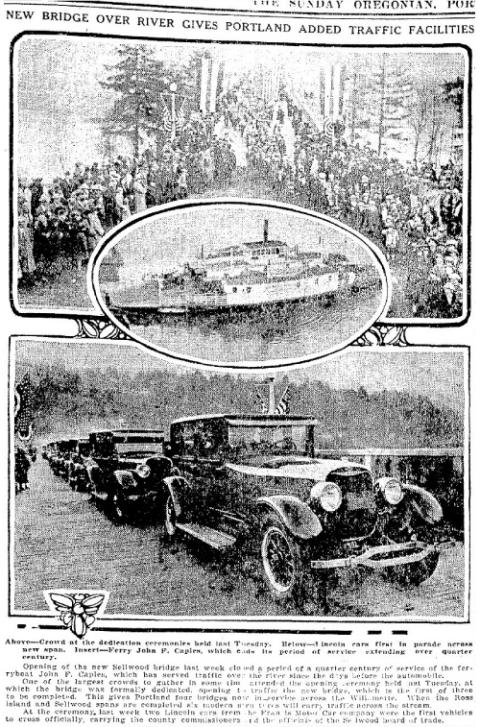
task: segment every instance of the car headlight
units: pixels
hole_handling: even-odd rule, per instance
[[[137,466],[136,471],[138,475],[142,478],[146,478],[150,476],[151,471],[150,467],[146,464],[141,464]]]
[[[390,478],[383,478],[383,481],[380,482],[380,488],[386,501],[392,505],[396,505],[400,503],[404,497],[404,493],[400,483],[396,479]]]
[[[328,482],[323,482],[313,485],[310,495],[311,501],[317,501],[325,511],[332,512],[337,511],[342,502],[342,493],[340,487],[334,483]]]

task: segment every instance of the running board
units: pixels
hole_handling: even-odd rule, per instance
[[[225,533],[206,526],[194,523],[180,523],[176,522],[176,527],[183,532],[200,540],[216,550],[223,550],[235,544],[236,538]]]

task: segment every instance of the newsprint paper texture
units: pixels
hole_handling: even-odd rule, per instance
[[[478,42],[474,0],[178,0],[161,3],[125,0],[4,0],[1,11],[3,88],[2,353],[3,467],[0,710],[2,725],[123,725],[319,727],[348,725],[473,727],[479,724],[478,456],[478,263],[474,240],[478,235],[478,145],[472,125],[478,122]]]

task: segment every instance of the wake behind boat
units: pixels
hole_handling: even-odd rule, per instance
[[[162,313],[186,313],[241,309],[322,297],[331,298],[338,292],[368,287],[368,281],[375,280],[376,276],[367,268],[349,263],[344,256],[331,254],[326,255],[319,251],[303,251],[282,241],[269,239],[268,220],[264,220],[263,240],[238,244],[220,249],[205,255],[203,248],[195,260],[166,272],[158,273],[146,272],[138,284],[113,285],[104,280],[104,288],[108,293],[112,305],[126,310],[147,311]]]

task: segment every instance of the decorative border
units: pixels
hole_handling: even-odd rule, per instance
[[[77,318],[76,323],[78,327],[77,333],[73,338],[84,338],[116,340],[133,340],[114,323],[106,318],[90,318],[92,319]]]
[[[74,635],[81,639],[86,635],[97,619],[103,615],[109,596],[109,592],[105,591],[97,591],[81,592],[69,591],[65,589],[56,589],[51,591],[44,591],[44,596],[50,609],[60,620],[65,628],[70,630]]]
[[[240,370],[276,370],[289,368],[314,362],[345,349],[354,342],[373,325],[380,322],[390,324],[385,318],[385,312],[389,309],[392,292],[392,280],[389,266],[384,254],[373,242],[357,231],[352,230],[349,226],[315,211],[282,202],[250,198],[221,197],[223,198],[183,200],[152,208],[141,215],[135,215],[111,230],[98,245],[93,252],[88,263],[87,288],[90,298],[96,303],[96,308],[131,339],[135,341],[148,351],[183,363],[210,368]],[[349,236],[370,253],[374,259],[379,275],[382,279],[382,300],[374,315],[371,315],[346,338],[329,348],[304,354],[301,358],[284,358],[278,359],[225,361],[216,359],[205,359],[164,347],[138,334],[131,332],[126,321],[116,314],[104,297],[100,282],[100,268],[105,255],[127,236],[135,226],[149,224],[164,215],[171,218],[178,213],[190,212],[194,214],[199,210],[227,208],[243,210],[250,208],[260,209],[267,214],[269,209],[281,213],[292,214],[331,226]]]
[[[355,346],[399,346],[403,347],[412,345],[407,339],[407,326],[403,325],[389,325],[381,323],[376,323],[353,343],[350,345]]]
[[[13,525],[14,497],[13,487],[9,486],[8,511],[8,538],[9,560],[8,583],[8,617],[21,619],[16,628],[24,628],[27,622],[40,620],[39,629],[67,629],[81,640],[90,630],[114,633],[171,633],[278,633],[313,634],[324,633],[335,624],[414,624],[460,624],[471,623],[472,554],[471,547],[472,514],[471,503],[471,349],[468,345],[414,344],[408,341],[406,327],[376,324],[355,343],[356,347],[362,347],[369,356],[383,355],[382,348],[402,347],[411,353],[430,351],[434,352],[451,351],[462,352],[464,356],[465,411],[464,418],[465,503],[464,507],[465,547],[465,599],[463,617],[422,617],[348,616],[334,617],[323,614],[313,617],[304,615],[264,616],[171,616],[148,614],[105,614],[109,592],[90,588],[81,583],[78,588],[57,588],[43,591],[48,610],[44,611],[23,610],[14,608],[14,529]],[[20,341],[48,341],[65,344],[77,342],[90,348],[92,339],[96,339],[98,345],[122,344],[118,333],[107,319],[99,317],[87,322],[78,320],[78,334],[73,337],[15,335],[9,337],[9,435],[10,439],[9,460],[10,484],[13,476],[13,432],[15,405],[14,395],[16,356],[16,343]],[[106,596],[101,603],[87,599],[101,594]],[[142,347],[126,337],[122,345]],[[90,611],[98,606],[98,612]]]
[[[388,318],[388,323],[392,320],[392,325],[407,325],[412,327],[451,328],[462,326],[469,320],[471,309],[471,251],[472,247],[471,232],[472,146],[472,47],[464,43],[384,44],[326,43],[272,42],[256,40],[237,41],[237,45],[254,47],[336,49],[390,51],[437,51],[448,50],[465,52],[465,87],[467,94],[464,109],[466,148],[463,167],[465,198],[468,202],[463,219],[464,224],[463,235],[466,251],[464,266],[464,312],[461,317],[449,319],[421,318]],[[10,168],[10,212],[9,261],[10,265],[9,286],[10,305],[15,314],[23,318],[51,317],[70,318],[82,317],[88,320],[92,314],[89,310],[23,308],[19,305],[16,275],[16,264],[18,253],[15,235],[16,207],[15,196],[15,142],[16,134],[14,109],[15,95],[15,46],[23,37],[53,37],[57,36],[70,37],[110,39],[124,41],[157,42],[171,44],[208,45],[233,45],[232,40],[201,38],[194,39],[182,37],[119,35],[112,33],[92,33],[51,30],[22,30],[10,40],[10,65],[9,88],[10,133],[9,144]],[[172,6],[168,11],[183,12],[178,6]],[[109,238],[108,234],[98,246],[102,247]],[[194,204],[197,200],[193,196],[187,201]],[[308,208],[300,208],[305,213],[312,211]],[[155,11],[159,13],[159,6],[155,6]],[[235,197],[227,200],[234,203]]]
[[[390,325],[382,323],[374,323],[372,326],[350,345],[358,347],[373,346],[407,346],[412,345],[407,338],[407,325]],[[110,320],[106,318],[95,318],[91,319],[77,318],[76,321],[78,328],[77,334],[73,338],[84,338],[110,340],[120,340],[136,342],[133,338],[129,336]]]

